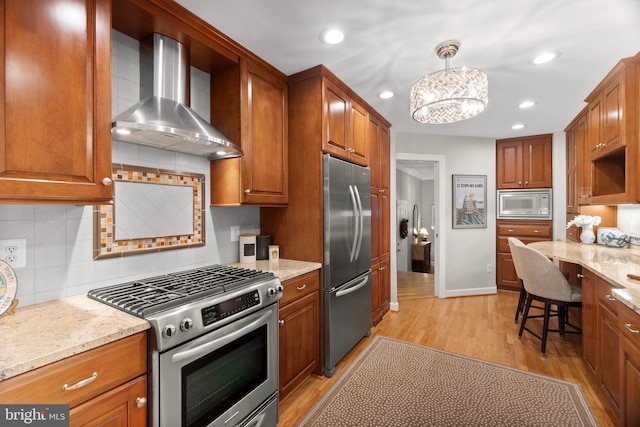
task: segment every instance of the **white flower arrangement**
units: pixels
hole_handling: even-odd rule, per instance
[[[579,227],[590,226],[598,226],[601,222],[601,217],[599,216],[581,215],[577,215],[574,219],[568,222],[566,226],[567,229],[573,226]]]

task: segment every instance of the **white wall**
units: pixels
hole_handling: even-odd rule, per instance
[[[482,138],[454,137],[398,133],[396,137],[395,154],[404,153],[415,153],[441,155],[446,156],[446,167],[444,172],[446,183],[446,191],[441,200],[445,205],[446,218],[442,218],[439,223],[446,229],[446,242],[441,242],[445,252],[445,296],[460,296],[496,292],[495,261],[495,139]],[[452,174],[487,175],[487,228],[467,229],[452,229]],[[487,265],[491,265],[491,272],[487,274]]]
[[[25,268],[17,269],[19,307],[73,295],[86,293],[89,289],[211,264],[236,262],[239,258],[238,242],[230,242],[230,225],[239,225],[241,233],[260,233],[259,208],[251,206],[210,208],[205,210],[206,246],[197,248],[172,250],[164,252],[93,261],[92,257],[93,243],[93,207],[70,205],[0,205],[0,239],[27,239],[27,259]],[[114,114],[125,109],[139,100],[138,42],[114,31],[113,36],[113,54],[112,109]],[[113,142],[113,162],[206,174],[206,182],[210,181],[209,161],[205,158],[126,143]],[[192,72],[192,107],[203,117],[209,117],[209,76],[195,68]],[[206,186],[206,207],[210,202],[210,186]]]

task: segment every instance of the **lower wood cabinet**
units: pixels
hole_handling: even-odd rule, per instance
[[[300,383],[320,366],[320,301],[319,296],[320,288],[319,271],[314,271],[282,283],[284,288],[283,295],[280,301],[279,318],[279,396],[282,400],[295,389]]]
[[[621,423],[625,426],[640,426],[640,380],[640,315],[624,307],[620,310],[619,317],[619,324],[622,335],[621,346],[621,358],[620,363],[622,387],[621,416]]]
[[[582,338],[583,356],[590,371],[595,375],[598,363],[597,356],[597,349],[598,301],[596,285],[598,278],[590,271],[583,268],[581,284],[582,292]]]
[[[499,288],[504,289],[519,290],[520,286],[515,269],[508,242],[508,237],[513,237],[517,238],[526,244],[538,241],[552,240],[552,221],[510,220],[497,220],[496,225],[496,246],[497,250],[496,259],[496,283]]]
[[[70,404],[70,426],[116,425],[121,426],[147,426],[147,345],[146,332],[142,332],[33,370],[0,382],[0,401],[5,404]]]
[[[383,259],[382,261],[376,264],[372,265],[372,320],[374,325],[380,322],[385,314],[389,311],[390,305],[390,263],[389,259]]]

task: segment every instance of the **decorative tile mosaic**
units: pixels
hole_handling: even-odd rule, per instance
[[[98,259],[131,255],[147,252],[156,252],[164,250],[201,246],[205,245],[205,226],[203,206],[204,200],[204,175],[192,173],[114,164],[112,170],[112,179],[117,181],[192,187],[193,191],[193,234],[162,236],[155,236],[147,238],[116,240],[114,231],[116,217],[114,204],[96,206],[94,221],[95,240],[94,245],[94,259]]]

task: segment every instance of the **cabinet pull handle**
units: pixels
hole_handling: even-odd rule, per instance
[[[582,279],[584,277],[583,274],[577,273],[577,275],[576,275],[578,279]]]
[[[506,231],[510,232],[514,232],[514,230],[513,229],[509,229]]]
[[[605,298],[610,301],[616,301],[616,298],[611,296],[612,295],[609,294],[605,295]]]
[[[147,399],[144,397],[138,397],[136,400],[136,406],[139,408],[141,408],[145,406],[147,402]]]
[[[280,325],[284,325],[285,321],[283,320],[279,320],[278,323]]]
[[[625,322],[624,327],[632,333],[635,334],[640,334],[640,330],[636,329],[633,329],[632,324],[628,323],[626,323]]]
[[[98,377],[98,373],[96,372],[92,372],[94,373],[90,377],[80,381],[72,385],[64,384],[62,387],[63,391],[65,391],[74,390],[82,387],[92,382]]]
[[[250,194],[251,192],[251,190],[250,189],[246,189],[244,192],[246,193],[244,194]]]
[[[534,233],[540,233],[540,231],[538,230],[534,230]]]
[[[106,186],[110,186],[112,183],[112,179],[108,177],[104,177],[102,180],[102,184]]]
[[[528,181],[525,181],[525,185],[529,185]]]
[[[306,284],[301,285],[303,286],[301,286],[295,288],[299,291],[303,291],[302,290],[306,289]]]

